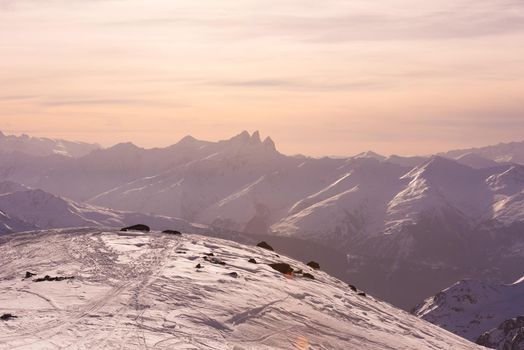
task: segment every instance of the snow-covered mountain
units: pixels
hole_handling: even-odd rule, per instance
[[[524,316],[524,278],[512,284],[504,285],[473,280],[463,280],[444,290],[433,297],[427,299],[412,311],[415,315],[465,338],[483,345],[502,350],[509,349],[522,349],[524,345],[524,339],[521,334],[524,327],[521,316]]]
[[[99,145],[80,142],[75,142],[57,139],[31,137],[24,134],[20,136],[10,135],[6,135],[0,131],[0,152],[9,153],[21,153],[36,156],[60,155],[70,157],[81,157],[100,147]]]
[[[17,182],[77,201],[118,210],[175,217],[249,235],[261,234],[293,239],[305,239],[333,250],[346,263],[337,265],[329,272],[346,280],[355,280],[380,297],[408,310],[420,300],[467,276],[478,277],[497,274],[505,283],[524,273],[519,266],[524,265],[524,239],[520,233],[524,227],[524,166],[513,163],[496,163],[487,156],[470,151],[447,157],[385,157],[369,152],[346,158],[314,158],[302,156],[287,156],[278,152],[270,137],[262,141],[259,133],[242,133],[230,139],[217,142],[200,141],[188,136],[172,146],[159,149],[144,149],[128,143],[94,151],[80,158],[58,156],[38,157],[24,155],[0,154],[0,179]],[[6,212],[17,217],[18,212]]]
[[[478,159],[484,158],[501,163],[516,163],[524,165],[524,141],[518,142],[502,143],[495,145],[478,148],[474,148],[462,150],[455,150],[444,153],[442,155],[450,158],[457,159],[466,156],[469,158],[474,156]]]
[[[191,224],[184,220],[157,215],[145,214],[133,212],[124,212],[80,203],[54,195],[38,189],[28,189],[20,191],[16,191],[0,195],[0,220],[4,228],[3,232],[17,232],[32,229],[97,226],[112,227],[122,227],[138,223],[142,223],[157,229],[196,229]]]
[[[0,235],[0,311],[15,317],[0,322],[0,349],[68,348],[185,349],[410,349],[481,349],[476,345],[381,301],[357,292],[345,283],[296,261],[261,248],[190,234],[175,236],[154,232],[147,234],[96,229],[71,229]],[[268,266],[275,263],[287,264],[294,270],[284,274]],[[36,276],[25,276],[28,271]]]

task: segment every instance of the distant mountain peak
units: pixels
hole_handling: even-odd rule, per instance
[[[360,153],[353,157],[354,158],[371,158],[379,160],[384,160],[387,158],[377,153],[370,150],[365,152]]]
[[[190,135],[187,135],[181,139],[178,143],[180,144],[184,143],[188,143],[197,141],[198,140],[194,137]]]
[[[115,151],[134,151],[139,149],[141,148],[137,146],[131,142],[122,142],[124,143],[119,143],[115,145],[108,149]]]

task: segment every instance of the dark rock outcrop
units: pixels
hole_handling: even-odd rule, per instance
[[[230,276],[234,278],[238,278],[239,276],[237,272],[232,272],[228,274]]]
[[[358,296],[367,297],[366,293],[364,292],[358,292],[357,294]]]
[[[357,289],[354,285],[348,284],[348,286],[352,291],[357,292]]]
[[[204,267],[199,263],[195,266],[196,269],[200,269]]]
[[[257,264],[257,262],[254,258],[250,258],[248,261],[248,262],[253,264]]]
[[[14,315],[9,313],[5,313],[7,314],[4,314],[0,316],[0,320],[5,321],[9,321],[9,320],[17,318],[18,317]]]
[[[33,272],[26,271],[25,276],[24,278],[27,279],[32,277],[36,275],[36,273],[31,273]]]
[[[257,247],[260,247],[271,251],[275,251],[274,250],[267,242],[263,241],[259,243],[258,242]]]
[[[48,275],[46,275],[42,278],[38,278],[33,280],[35,282],[54,281],[61,281],[74,279],[74,276],[62,276],[52,277]]]
[[[302,276],[305,278],[311,279],[313,280],[315,279],[313,275],[309,273],[304,273]]]
[[[226,263],[218,258],[205,256],[204,259],[205,260],[210,263],[218,265],[226,265]]]
[[[269,266],[278,271],[284,274],[288,274],[286,275],[292,274],[294,270],[289,264],[285,263],[271,263],[273,264],[269,264]]]
[[[146,232],[150,232],[150,227],[146,225],[140,224],[136,224],[138,225],[134,225],[122,228],[120,231],[124,232],[131,231],[137,231]]]
[[[314,269],[320,269],[320,267],[319,263],[315,262],[316,261],[311,261],[307,263],[307,267],[308,266]]]
[[[181,232],[176,230],[165,230],[163,231],[162,232],[162,233],[176,235],[181,235]]]
[[[517,350],[524,349],[524,316],[519,316],[519,317],[507,320],[500,324],[498,328],[486,332],[479,337],[476,341],[477,344],[484,346],[488,348],[504,350]]]

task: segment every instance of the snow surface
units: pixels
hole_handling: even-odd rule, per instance
[[[308,349],[476,349],[480,347],[371,297],[359,296],[344,283],[320,271],[313,270],[298,262],[257,247],[244,246],[233,242],[189,234],[174,236],[154,232],[147,234],[96,229],[70,229],[11,234],[0,236],[0,311],[14,314],[18,318],[0,322],[0,349],[103,349]],[[314,275],[314,281],[297,275],[283,275],[266,264],[283,261]],[[74,276],[73,280],[36,282],[32,279],[44,276]],[[202,258],[210,252],[227,265],[215,265]],[[25,271],[37,273],[36,277],[24,279]],[[249,258],[255,258],[259,264],[248,263]],[[194,268],[199,262],[204,268]]]

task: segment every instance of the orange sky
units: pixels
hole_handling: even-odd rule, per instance
[[[129,140],[146,147],[171,145],[187,134],[203,139],[215,140],[229,137],[245,129],[272,136],[281,152],[316,155],[348,155],[371,149],[382,153],[421,154],[461,147],[524,139],[524,2],[512,0],[444,0],[432,3],[412,0],[325,0],[321,1],[305,0],[210,0],[188,1],[163,0],[0,0],[0,131],[92,141],[107,145]]]

